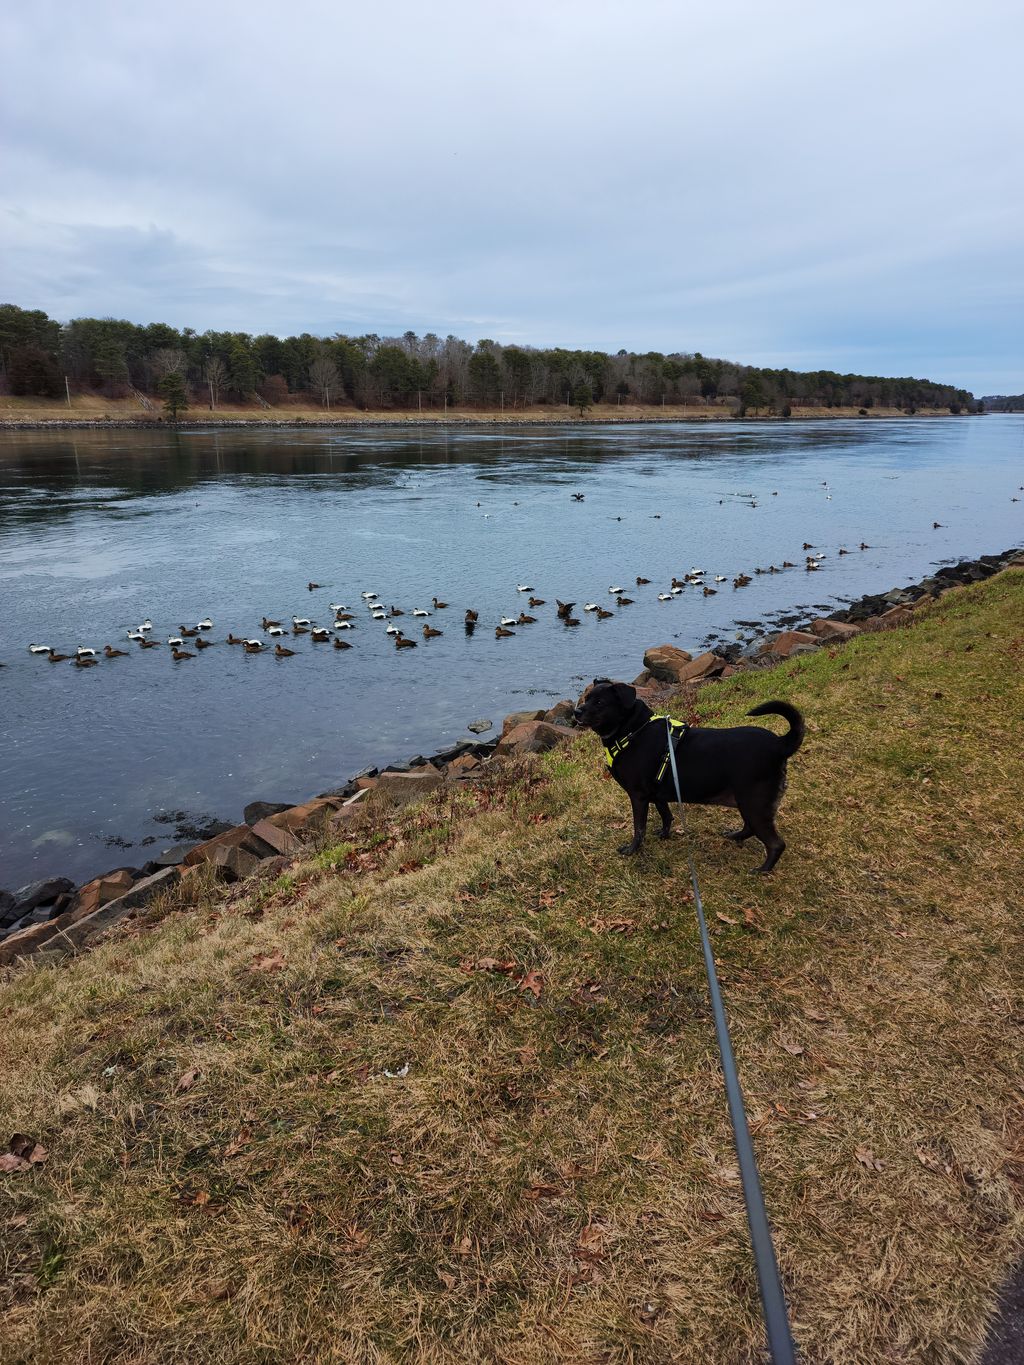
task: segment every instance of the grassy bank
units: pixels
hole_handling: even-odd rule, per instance
[[[200,403],[184,412],[181,424],[276,425],[292,423],[326,425],[429,423],[577,424],[581,421],[603,423],[648,421],[733,420],[735,413],[728,407],[698,403],[688,405],[595,404],[582,419],[576,407],[541,405],[528,408],[483,409],[474,407],[441,409],[363,411],[350,406],[326,410],[322,406],[291,404],[266,409],[255,404],[220,404],[215,411]],[[147,412],[136,399],[110,399],[97,395],[74,396],[69,404],[47,399],[0,397],[0,428],[7,424],[42,423],[65,426],[111,422],[150,423],[161,417],[162,408],[158,400]],[[858,417],[858,408],[796,407],[791,415],[795,419]],[[901,409],[877,407],[869,410],[866,420],[907,416]],[[916,416],[950,416],[948,409],[921,409]],[[751,419],[782,420],[765,412],[747,414]]]
[[[510,764],[398,817],[381,812],[371,835],[316,850],[277,882],[195,893],[195,900],[65,966],[18,968],[0,984],[0,1114],[47,1149],[47,1160],[1,1179],[3,1361],[54,1362],[753,1361],[759,1336],[755,1283],[679,839],[627,862],[613,853],[629,814],[589,735],[539,759]],[[797,1337],[807,1362],[967,1362],[974,1358],[994,1292],[1024,1230],[1024,1101],[1020,1087],[1021,1002],[1019,717],[1024,707],[1024,571],[1009,571],[920,611],[913,624],[702,689],[695,704],[703,722],[729,725],[768,696],[795,701],[809,721],[779,822],[791,848],[770,879],[748,876],[760,854],[721,841],[722,811],[695,809],[689,818]]]

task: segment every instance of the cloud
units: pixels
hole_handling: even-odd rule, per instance
[[[61,317],[87,313],[258,331],[438,331],[557,344],[698,350],[750,361],[928,375],[982,390],[1024,388],[1021,317],[1024,180],[1017,172],[1024,117],[1015,67],[1024,18],[1016,5],[985,0],[968,11],[946,0],[839,7],[729,0],[715,6],[523,1],[512,12],[455,0],[429,8],[404,0],[370,10],[295,0],[289,7],[182,0],[170,14],[103,0],[79,9],[44,0],[0,20],[6,67],[1,99],[8,151],[0,197],[0,294]]]

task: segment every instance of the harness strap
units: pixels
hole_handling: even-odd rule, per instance
[[[670,742],[672,729],[683,733],[688,727],[685,723],[659,713],[653,713],[640,726],[622,738],[604,746],[605,759],[608,767],[612,768],[615,762],[628,747],[632,740],[653,721],[665,719],[669,728]],[[668,753],[657,773],[657,782],[663,778],[668,765]]]

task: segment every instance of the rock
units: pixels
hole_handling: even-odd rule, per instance
[[[680,665],[678,672],[677,681],[681,683],[687,683],[699,681],[717,676],[723,671],[726,665],[726,660],[712,651],[708,651],[691,660],[688,664]]]
[[[652,680],[653,675],[646,667],[633,681],[633,687],[642,687],[647,685]]]
[[[146,866],[155,871],[163,867],[178,866],[183,863],[188,854],[195,848],[195,844],[181,843],[169,847],[160,852],[155,859],[151,860]]]
[[[882,613],[877,619],[878,623],[893,624],[898,624],[911,619],[912,614],[911,609],[903,605],[897,605]]]
[[[246,851],[258,857],[269,856],[271,852],[280,851],[267,847],[249,826],[243,824],[232,828],[192,848],[182,859],[183,866],[191,866],[204,861],[213,861],[217,850],[226,847],[245,847]]]
[[[55,956],[63,955],[83,945],[127,916],[130,912],[143,906],[178,882],[180,874],[176,867],[168,867],[138,882],[124,895],[107,903],[91,914],[73,923],[53,922],[57,929],[52,942],[47,942],[47,953],[53,952]]]
[[[31,955],[34,951],[56,935],[59,931],[59,926],[54,920],[42,923],[36,923],[20,929],[0,941],[0,966],[6,966],[16,961],[19,957]]]
[[[442,785],[444,780],[442,774],[432,766],[405,774],[399,773],[381,773],[375,791],[384,795],[390,803],[400,806],[423,799],[433,791]]]
[[[125,894],[133,886],[134,879],[130,873],[125,870],[120,870],[95,879],[80,888],[68,909],[69,923],[73,923],[93,913],[102,906]]]
[[[34,882],[22,888],[14,894],[14,908],[20,917],[41,906],[50,904],[55,901],[60,894],[75,891],[75,884],[66,877],[57,877]]]
[[[854,624],[829,618],[818,618],[810,623],[808,629],[810,633],[822,640],[844,640],[860,633],[859,627]]]
[[[492,728],[492,721],[485,719],[478,719],[471,722],[467,725],[467,729],[472,733],[477,734],[481,734]]]
[[[285,810],[289,808],[287,803],[277,803],[261,801],[255,801],[248,804],[243,810],[243,822],[249,826],[253,826],[261,820]]]
[[[263,842],[278,855],[290,854],[299,848],[300,842],[296,834],[283,826],[276,823],[273,816],[257,822],[253,827],[253,833]]]
[[[0,922],[9,912],[14,911],[16,904],[15,896],[12,893],[5,890],[0,890]]]
[[[261,859],[243,846],[222,844],[216,848],[210,861],[214,867],[222,870],[225,880],[232,881],[242,879],[252,874],[260,865]]]
[[[937,600],[933,595],[926,593],[915,600],[911,605],[911,609],[916,611],[920,608],[930,605]]]
[[[646,650],[643,663],[654,679],[665,682],[679,682],[683,681],[680,675],[682,669],[692,661],[692,655],[669,644]]]
[[[776,636],[772,637],[763,644],[757,652],[762,655],[770,652],[781,658],[788,658],[798,646],[808,645],[815,649],[822,642],[818,635],[810,632],[791,630],[787,630]]]
[[[540,717],[546,722],[554,725],[572,726],[576,705],[570,700],[566,699],[558,702]]]
[[[503,737],[510,731],[520,725],[533,720],[542,719],[545,713],[543,708],[509,713],[504,719],[501,732]]]
[[[519,725],[506,733],[498,744],[496,752],[500,754],[528,754],[545,752],[569,737],[566,728],[535,719]]]
[[[475,754],[463,754],[452,760],[448,767],[448,772],[457,779],[482,768],[482,764]]]

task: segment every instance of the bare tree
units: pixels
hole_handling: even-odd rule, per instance
[[[211,404],[211,408],[216,408],[221,388],[228,382],[228,368],[221,356],[213,355],[208,358],[204,366],[204,378],[209,387]]]
[[[150,359],[151,368],[158,382],[170,374],[179,374],[185,376],[187,369],[187,356],[181,348],[163,347],[154,351]]]
[[[331,398],[337,395],[340,388],[340,376],[336,365],[332,358],[325,352],[321,352],[313,361],[310,366],[309,373],[311,384],[320,394],[322,403],[325,408],[329,409],[331,404]]]

